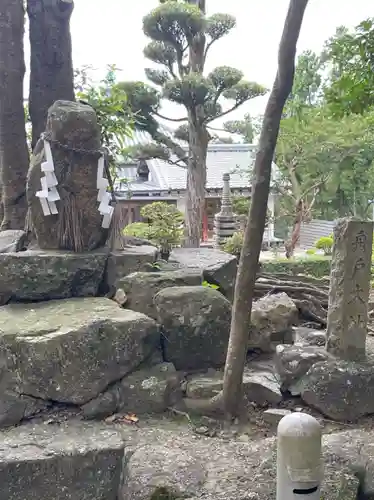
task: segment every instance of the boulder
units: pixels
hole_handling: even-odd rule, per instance
[[[153,318],[158,318],[154,304],[154,297],[162,289],[175,286],[195,286],[202,285],[202,272],[198,270],[183,269],[169,272],[136,272],[126,276],[118,281],[118,287],[123,290],[127,297],[126,306],[128,308],[142,313]]]
[[[29,425],[11,430],[0,435],[0,499],[5,500],[25,499],[52,500],[117,500],[123,477],[124,444],[120,433],[101,425],[84,426],[76,422],[69,422],[68,426],[63,424],[59,426]]]
[[[212,288],[200,286],[187,286],[165,288],[158,293],[154,299],[159,322],[162,326],[162,336],[165,361],[173,363],[178,370],[191,370],[222,366],[225,362],[230,330],[231,316],[231,306],[228,300],[224,298],[222,294]]]
[[[354,421],[365,415],[369,415],[374,413],[374,365],[370,363],[360,363],[341,360],[336,360],[321,361],[313,365],[300,382],[300,390],[301,396],[304,402],[321,412],[324,415],[336,421]]]
[[[103,298],[83,298],[52,301],[25,305],[21,304],[6,305],[0,309],[0,330],[1,334],[0,365],[3,371],[0,381],[0,395],[4,394],[6,390],[19,395],[25,395],[43,400],[81,405],[89,401],[105,390],[108,385],[121,379],[128,373],[132,371],[151,355],[159,342],[160,335],[155,321],[137,312],[122,309],[113,301]]]
[[[174,262],[183,267],[200,269],[203,273],[204,280],[208,282],[219,286],[219,291],[222,293],[232,302],[233,298],[237,269],[237,257],[220,250],[208,248],[177,248],[172,250],[169,261],[170,263]]]
[[[145,368],[138,370],[126,376],[119,382],[110,387],[107,391],[83,406],[83,413],[86,418],[90,418],[105,417],[117,412],[131,412],[139,414],[163,413],[168,407],[173,406],[174,402],[182,397],[180,389],[180,382],[178,374],[173,364],[169,363],[162,363],[151,367]]]
[[[45,161],[44,144],[41,140],[37,143],[34,153],[31,159],[27,185],[27,197],[32,227],[35,233],[39,247],[43,249],[55,249],[79,251],[89,251],[98,248],[104,243],[108,232],[102,229],[102,222],[103,216],[99,213],[97,197],[98,193],[97,184],[98,162],[101,146],[100,129],[97,122],[96,114],[93,108],[79,102],[57,101],[49,108],[46,127],[46,135],[50,142],[54,165],[54,171],[58,182],[57,189],[61,199],[55,203],[59,214],[44,216],[39,199],[35,194],[42,189],[40,180],[44,175],[41,170],[41,165]],[[87,151],[80,154],[72,156],[72,150]]]
[[[251,318],[251,326],[248,349],[259,349],[263,352],[274,352],[276,344],[290,344],[293,342],[292,333],[292,325],[297,321],[298,309],[293,301],[285,292],[265,296],[253,303]]]
[[[20,230],[5,230],[0,232],[0,253],[18,252],[25,249],[27,242],[27,235],[24,231]]]
[[[294,345],[290,346],[277,345],[274,359],[274,365],[279,378],[282,391],[289,391],[295,396],[300,394],[299,389],[297,384],[301,379],[315,363],[332,358],[323,347]]]
[[[154,263],[157,256],[157,249],[152,246],[140,245],[142,246],[134,246],[111,252],[109,255],[105,272],[104,286],[106,287],[105,293],[109,292],[118,288],[118,281],[129,274],[139,271],[146,271],[147,265]]]
[[[84,253],[65,252],[57,251],[28,250],[23,252],[0,254],[0,295],[8,295],[14,301],[35,301],[70,298],[75,297],[88,297],[97,295],[104,272],[107,256],[106,250]]]
[[[290,410],[278,408],[270,408],[263,412],[262,417],[264,421],[268,424],[272,426],[277,426],[282,418],[291,414],[292,413]]]

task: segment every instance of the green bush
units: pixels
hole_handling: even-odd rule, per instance
[[[174,246],[178,246],[181,242],[183,234],[183,214],[179,211],[175,205],[170,204],[163,202],[155,202],[142,207],[141,212],[142,217],[148,221],[147,223],[139,222],[131,224],[125,227],[123,231],[124,235],[129,235],[150,240],[156,246],[162,251],[170,251]]]
[[[330,255],[332,254],[333,242],[334,244],[333,239],[331,236],[326,236],[328,237],[323,237],[319,238],[315,244],[316,249],[320,250],[324,250],[323,251],[325,255]]]
[[[262,271],[269,273],[280,273],[292,275],[303,274],[319,278],[330,275],[331,259],[323,256],[317,256],[302,259],[281,259],[262,262]]]
[[[225,242],[223,246],[223,250],[226,252],[236,256],[239,256],[241,252],[243,244],[244,239],[244,235],[243,232],[235,232],[232,237],[228,238]]]
[[[131,236],[143,239],[150,239],[151,231],[150,233],[150,228],[149,224],[141,222],[136,222],[131,224],[130,224],[123,229],[123,234],[129,236]]]
[[[309,248],[311,249],[307,249],[306,252],[307,255],[315,255],[316,251],[316,249],[314,248]]]

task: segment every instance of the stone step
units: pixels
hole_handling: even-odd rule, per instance
[[[0,433],[0,500],[116,500],[121,497],[124,451],[124,443],[120,433],[102,424],[90,424],[79,422],[72,422],[63,425],[29,424]]]

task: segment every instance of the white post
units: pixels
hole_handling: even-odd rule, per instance
[[[282,418],[278,425],[277,440],[277,483],[276,500],[320,500],[320,490],[323,474],[321,446],[321,440],[322,436],[321,427],[317,420],[313,417],[307,414],[299,412],[295,412]]]

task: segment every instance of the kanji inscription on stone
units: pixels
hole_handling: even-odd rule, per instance
[[[368,305],[370,286],[372,245],[373,237],[373,223],[349,219],[340,219],[334,229],[334,244],[331,269],[327,327],[327,340],[326,347],[331,353],[348,360],[359,360],[365,358],[365,348],[367,332]]]

